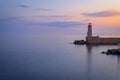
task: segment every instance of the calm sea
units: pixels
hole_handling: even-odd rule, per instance
[[[28,35],[23,35],[11,36],[7,35],[9,36],[1,36],[0,41],[0,80],[120,80],[120,56],[116,56],[110,55],[101,54],[102,51],[106,51],[107,49],[116,48],[118,47],[114,45],[107,45],[93,46],[79,45],[69,44],[74,41],[75,37],[69,35],[63,36],[54,36]]]

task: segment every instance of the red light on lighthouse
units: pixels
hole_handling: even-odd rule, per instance
[[[89,22],[88,27],[92,27],[92,24],[90,23]]]

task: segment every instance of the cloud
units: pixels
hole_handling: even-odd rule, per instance
[[[55,27],[75,27],[86,24],[84,23],[77,22],[71,21],[59,21],[59,18],[65,18],[63,17],[67,18],[71,16],[63,16],[57,15],[59,16],[55,15],[57,16],[54,15],[52,16],[42,16],[38,17],[36,16],[31,17],[27,16],[29,17],[23,16],[17,16],[4,18],[2,19],[1,17],[0,22],[0,23],[4,24],[2,23],[6,24],[7,23],[14,24],[12,23],[16,24],[20,24],[23,25],[21,24],[32,26],[40,26]],[[41,17],[44,17],[40,20],[38,21],[40,22],[36,22],[39,20],[37,19]],[[46,21],[48,18],[49,20],[49,21]],[[42,19],[47,18],[44,20]],[[49,17],[50,18],[52,19],[50,20]],[[32,18],[34,17],[35,19]]]
[[[50,16],[48,17],[55,18],[68,18],[69,17],[69,18],[73,16],[62,16],[57,15],[55,16]]]
[[[10,17],[6,18],[2,18],[1,17],[0,22],[4,22],[16,20],[18,18],[14,17]]]
[[[46,16],[42,15],[38,15],[35,17],[44,18],[71,18],[73,16],[68,16],[60,15],[56,15]]]
[[[35,10],[39,11],[52,11],[52,9],[42,8],[39,8]]]
[[[18,16],[14,17],[16,16],[12,17],[2,18],[0,18],[0,22],[1,22],[5,21],[3,22],[10,21],[15,21],[19,20],[23,18],[22,16],[16,17]]]
[[[61,15],[36,15],[31,17],[34,18],[32,19],[43,21],[66,21],[64,20],[70,21],[73,17],[74,16]]]
[[[19,5],[19,7],[25,8],[29,8],[29,6],[23,5]]]
[[[0,22],[4,22],[13,21],[20,21],[21,20],[26,21],[30,21],[30,20],[34,21],[35,20],[35,21],[38,20],[45,21],[43,20],[48,20],[48,19],[53,21],[54,20],[59,20],[63,18],[67,18],[68,19],[72,17],[73,16],[69,16],[59,15],[53,15],[47,16],[41,15],[37,15],[35,16],[12,16],[8,17],[0,18]],[[34,19],[34,20],[33,20],[33,19]]]
[[[81,15],[93,17],[106,17],[113,16],[120,15],[120,12],[116,11],[102,11],[98,12],[88,13],[82,13]]]
[[[30,25],[37,25],[44,26],[57,27],[72,27],[76,26],[85,25],[84,23],[76,22],[68,22],[62,21],[64,22],[60,21],[54,21],[52,22],[44,22],[34,23],[30,23]]]
[[[19,25],[24,25],[27,21],[26,22],[22,16],[15,16],[17,17],[12,17],[0,18],[0,26],[6,26]]]

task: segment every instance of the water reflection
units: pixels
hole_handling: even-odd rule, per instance
[[[87,52],[87,80],[92,80],[91,76],[92,74],[91,70],[92,72],[91,68],[92,70],[92,46],[90,45],[86,45],[87,50],[86,48]]]
[[[87,76],[86,80],[95,80],[95,76],[97,78],[102,75],[97,72],[100,70],[96,71],[95,70],[94,68],[97,67],[95,66],[99,67],[99,69],[100,69],[109,70],[107,71],[112,73],[109,73],[105,74],[103,73],[104,74],[103,79],[107,80],[107,76],[105,75],[112,75],[113,76],[112,79],[116,80],[120,80],[120,56],[116,55],[106,55],[98,54],[98,52],[96,53],[95,50],[96,49],[98,49],[99,52],[100,48],[102,48],[102,46],[98,46],[86,45],[86,78]],[[93,58],[98,60],[100,59],[99,57],[98,59],[94,57],[96,56],[94,55],[101,55],[105,58],[107,59],[104,59],[107,61],[104,62],[101,62],[102,60],[103,61],[105,60],[103,60],[102,59],[101,57],[101,59],[101,61],[98,61],[93,61]],[[95,62],[100,62],[101,63],[97,63],[98,65],[95,64]],[[111,65],[110,67],[108,64],[108,67],[107,64],[110,63]],[[93,54],[94,52],[97,54]],[[116,64],[113,63],[114,61],[115,63]],[[107,66],[107,67],[104,66],[106,65]],[[110,48],[105,48],[108,49]],[[101,64],[103,65],[101,65],[99,64]]]
[[[120,80],[120,68],[119,70],[120,66],[120,56],[118,56],[117,61],[117,80]]]

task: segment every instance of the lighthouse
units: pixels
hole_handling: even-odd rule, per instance
[[[87,25],[88,29],[86,39],[86,41],[82,40],[76,40],[75,39],[74,44],[88,44],[93,45],[106,44],[118,44],[119,41],[120,41],[120,37],[112,38],[114,37],[108,38],[104,38],[97,36],[93,36],[92,33],[92,24],[90,23],[88,23],[88,27]],[[119,45],[118,46],[118,48],[120,48]]]
[[[90,23],[89,22],[88,27],[87,37],[92,37],[92,24]]]

